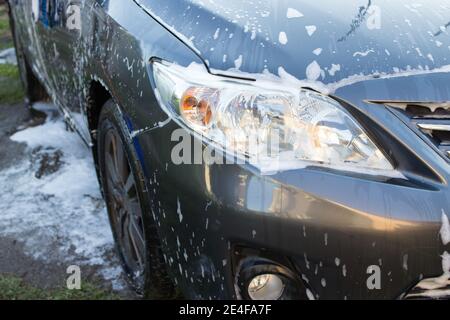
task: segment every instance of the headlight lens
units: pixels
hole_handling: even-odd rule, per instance
[[[274,81],[259,80],[255,81],[235,80],[212,75],[201,65],[193,64],[187,68],[164,62],[154,61],[153,67],[155,91],[161,105],[174,120],[230,153],[247,159],[262,171],[273,171],[293,169],[313,164],[348,170],[362,169],[393,170],[392,165],[351,116],[338,102],[324,95],[306,89],[290,88]]]

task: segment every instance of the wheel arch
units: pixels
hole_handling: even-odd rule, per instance
[[[97,151],[97,129],[101,112],[103,107],[106,103],[106,102],[112,98],[112,95],[109,89],[105,86],[103,82],[97,78],[93,78],[88,84],[88,90],[86,110],[86,118],[88,126],[90,136],[91,140],[91,148],[97,175],[102,194],[104,191],[99,177],[99,161]]]
[[[96,140],[96,132],[101,111],[104,105],[108,100],[112,98],[112,95],[109,89],[105,86],[103,82],[96,78],[90,81],[88,88],[88,95],[86,113],[88,125],[93,141]]]

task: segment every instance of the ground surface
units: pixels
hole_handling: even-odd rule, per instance
[[[125,280],[114,251],[113,242],[105,208],[95,174],[90,150],[84,146],[76,134],[67,130],[64,123],[51,103],[44,103],[34,106],[41,111],[31,111],[25,107],[17,67],[0,62],[0,299],[97,299],[136,298],[127,288]],[[70,291],[66,289],[67,268],[74,264],[81,267],[82,291]],[[0,52],[12,46],[4,7],[0,6]]]

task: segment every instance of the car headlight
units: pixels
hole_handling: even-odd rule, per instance
[[[294,88],[269,80],[259,80],[255,81],[234,79],[212,75],[200,64],[191,64],[188,68],[165,62],[153,61],[153,72],[156,95],[161,105],[170,116],[181,125],[229,153],[246,159],[262,171],[272,171],[294,169],[311,165],[318,165],[349,170],[361,169],[394,170],[391,164],[350,114],[336,101],[327,96],[306,89]]]

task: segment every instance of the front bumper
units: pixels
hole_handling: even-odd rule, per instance
[[[450,203],[448,185],[433,181],[416,183],[413,178],[393,179],[336,172],[319,168],[309,168],[282,173],[272,176],[263,176],[245,165],[173,165],[170,159],[173,144],[167,144],[167,138],[176,127],[174,123],[138,137],[135,143],[142,157],[149,184],[149,191],[154,201],[153,216],[158,223],[166,261],[172,275],[186,296],[196,299],[236,299],[235,274],[242,252],[236,248],[250,248],[253,255],[286,261],[317,299],[399,299],[422,279],[439,276],[443,273],[441,256],[446,250],[439,237],[442,215]],[[381,287],[373,290],[368,288],[367,281],[372,274],[367,269],[372,266],[379,266]]]
[[[447,73],[426,76],[376,80],[345,87],[336,93],[342,105],[347,107],[361,124],[384,149],[404,178],[394,178],[335,171],[312,167],[265,176],[245,165],[172,164],[172,152],[179,141],[171,141],[172,132],[180,128],[174,122],[135,137],[135,147],[143,165],[153,206],[152,214],[158,225],[165,259],[173,278],[185,296],[194,299],[224,299],[237,298],[236,275],[240,261],[251,255],[273,260],[288,267],[298,276],[315,299],[395,299],[405,297],[422,279],[438,277],[443,274],[443,256],[450,248],[443,245],[440,235],[443,214],[450,214],[449,162],[438,155],[415,133],[384,107],[375,107],[363,102],[375,93],[382,99],[394,98],[418,100],[450,100],[448,96],[435,97],[436,83],[448,86]],[[380,285],[372,290],[368,283],[374,269],[380,270]],[[420,91],[405,90],[411,83],[432,83]],[[160,110],[155,98],[150,110]],[[147,122],[144,118],[137,128],[145,128]],[[163,114],[160,120],[165,120],[167,116]]]

